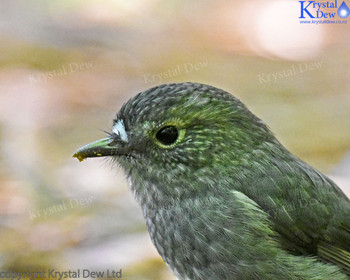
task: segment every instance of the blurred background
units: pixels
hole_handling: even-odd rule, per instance
[[[139,92],[162,83],[189,81],[205,83],[227,90],[239,98],[257,115],[265,121],[288,149],[332,178],[350,196],[350,24],[300,24],[300,3],[296,1],[218,0],[214,1],[106,0],[0,0],[0,270],[0,271],[25,271],[54,269],[61,271],[83,269],[101,271],[122,269],[123,279],[174,279],[153,247],[147,233],[141,211],[132,196],[122,172],[102,159],[87,160],[81,163],[71,157],[73,152],[81,146],[105,136],[103,130],[110,130],[114,116],[124,102]]]

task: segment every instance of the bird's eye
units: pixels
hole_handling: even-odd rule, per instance
[[[179,134],[179,133],[178,129],[174,126],[167,126],[163,127],[157,132],[155,138],[162,144],[168,146],[174,144],[178,138]]]

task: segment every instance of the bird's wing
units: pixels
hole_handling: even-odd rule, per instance
[[[323,259],[330,262],[335,264],[342,268],[350,276],[350,203],[348,199],[343,197],[343,195],[339,195],[339,199],[333,203],[334,214],[329,220],[326,230],[323,232],[319,242],[317,244],[317,254]],[[330,180],[331,179],[326,178],[326,184],[335,189],[335,191],[339,190],[335,183]]]
[[[268,214],[262,210],[257,203],[239,191],[230,191],[224,195],[225,199],[224,204],[222,199],[216,199],[215,196],[209,195],[205,199],[195,200],[191,199],[190,203],[185,203],[185,208],[189,212],[193,211],[196,213],[191,220],[191,225],[185,228],[192,227],[196,229],[196,234],[200,234],[199,238],[203,238],[211,260],[208,264],[221,267],[227,263],[236,267],[229,272],[231,277],[236,276],[235,279],[261,279],[318,280],[322,279],[333,280],[344,280],[348,278],[336,266],[326,265],[317,259],[307,256],[295,256],[282,249],[277,238],[278,234],[273,229]],[[223,274],[222,279],[232,279]],[[211,218],[208,219],[209,212]],[[182,215],[175,215],[179,217]]]
[[[323,259],[327,261],[335,264],[340,267],[349,275],[350,275],[350,252],[339,247],[333,245],[329,242],[323,242],[325,241],[318,243],[318,255]]]
[[[315,199],[315,203],[311,204],[309,208],[307,207],[305,211],[307,215],[311,215],[316,223],[316,228],[320,227],[319,236],[312,242],[316,244],[316,254],[324,260],[337,265],[343,269],[350,276],[350,201],[335,183],[315,169],[303,162],[298,161],[298,166],[309,179],[309,183],[304,188],[310,189],[310,193]],[[307,234],[311,235],[315,228],[306,227],[305,223],[301,223],[301,227]],[[304,216],[300,216],[301,222]]]
[[[350,275],[350,201],[342,192],[335,183],[312,167],[297,159],[293,158],[289,161],[281,160],[267,166],[256,166],[254,170],[260,170],[260,174],[255,172],[254,180],[249,181],[253,185],[240,190],[256,202],[269,215],[275,229],[280,235],[280,242],[285,249],[297,255],[315,255],[326,261],[337,265]]]

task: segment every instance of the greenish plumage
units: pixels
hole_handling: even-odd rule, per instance
[[[108,138],[92,143],[78,150],[74,156],[81,160],[87,157],[110,156],[125,170],[136,199],[141,205],[151,238],[160,255],[179,279],[275,279],[336,280],[349,279],[350,271],[350,201],[329,178],[294,156],[281,145],[261,120],[254,115],[236,98],[224,91],[211,86],[193,83],[179,83],[158,86],[140,93],[123,106],[114,121],[113,131]]]

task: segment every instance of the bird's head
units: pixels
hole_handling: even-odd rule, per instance
[[[111,157],[122,166],[131,179],[152,182],[157,182],[166,187],[187,183],[195,181],[214,183],[214,179],[218,173],[229,172],[229,166],[238,165],[244,158],[244,154],[249,152],[265,141],[272,141],[274,138],[265,125],[246,108],[238,99],[226,92],[211,86],[194,83],[178,83],[157,86],[140,93],[124,104],[114,120],[112,131],[107,138],[88,144],[77,151],[74,156],[81,160],[90,157]]]

